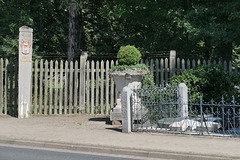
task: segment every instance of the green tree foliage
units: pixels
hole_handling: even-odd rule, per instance
[[[209,101],[212,99],[216,101],[220,102],[223,95],[224,97],[228,102],[232,100],[232,98],[233,94],[237,99],[238,95],[237,89],[233,86],[239,86],[240,84],[239,80],[240,76],[238,75],[229,73],[225,71],[224,70],[223,66],[219,65],[213,65],[209,66],[200,66],[195,69],[191,69],[186,71],[179,75],[176,75],[171,78],[171,83],[177,85],[181,83],[185,83],[188,87],[189,88],[189,92],[193,100],[199,99],[200,95],[202,95],[204,100]]]
[[[1,17],[0,22],[0,54],[3,56],[12,56],[16,57],[18,50],[18,40],[19,28],[24,25],[26,25],[33,28],[34,32],[34,48],[33,52],[37,54],[34,54],[34,56],[41,56],[40,52],[46,52],[44,53],[53,52],[55,53],[60,52],[65,52],[67,47],[67,34],[66,30],[68,26],[67,23],[68,22],[66,18],[67,12],[59,1],[53,3],[49,0],[35,1],[37,0],[20,0],[22,1],[14,0],[5,0],[0,3],[0,13]]]
[[[215,0],[207,1],[180,0],[176,1],[154,0],[113,0],[109,1],[105,0],[100,1],[94,0],[91,1],[87,0],[83,1],[75,0],[79,5],[81,14],[81,29],[83,34],[81,34],[81,50],[87,51],[91,54],[96,54],[101,52],[116,53],[121,46],[129,45],[134,45],[142,51],[147,52],[167,51],[173,49],[177,50],[178,56],[183,57],[213,58],[220,56],[228,60],[231,58],[232,52],[239,54],[237,49],[240,45],[239,36],[240,38],[240,1],[232,0],[223,0],[219,1]],[[2,0],[0,3],[0,12],[1,16],[0,23],[0,53],[6,53],[9,55],[15,55],[17,51],[18,28],[24,25],[28,25],[34,29],[34,50],[37,56],[42,52],[46,53],[50,52],[59,53],[67,52],[68,36],[68,11],[69,1],[65,0],[61,1],[41,0],[43,1],[29,0]]]
[[[154,51],[176,49],[180,55],[184,56],[205,57],[210,58],[216,56],[225,56],[222,54],[231,54],[232,48],[232,44],[234,43],[239,45],[239,38],[240,34],[239,25],[240,15],[239,13],[240,1],[229,0],[216,1],[218,0],[206,1],[194,1],[190,0],[170,1],[156,0],[158,1],[140,1],[134,0],[132,1],[123,0],[119,1],[115,1],[116,5],[116,9],[114,9],[112,15],[120,22],[123,22],[115,26],[121,30],[124,35],[121,35],[122,43],[133,44],[141,48],[145,51],[156,52]]]

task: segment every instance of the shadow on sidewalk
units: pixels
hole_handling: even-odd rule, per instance
[[[111,123],[110,118],[102,117],[99,117],[95,118],[90,118],[89,121],[96,121],[100,122],[105,121],[105,124],[110,125],[111,125]]]
[[[118,132],[122,132],[122,129],[120,128],[114,127],[116,128],[107,128],[105,129],[110,130]]]
[[[89,121],[104,122],[105,122],[106,125],[111,125],[112,126],[112,122],[111,122],[109,117],[97,117],[95,118],[90,118]],[[118,132],[122,132],[122,130],[121,126],[115,126],[117,127],[111,127],[113,128],[110,127],[105,129],[114,131]]]

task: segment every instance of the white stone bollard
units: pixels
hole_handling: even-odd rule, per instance
[[[132,92],[132,90],[130,88],[126,87],[124,87],[122,93],[121,97],[122,111],[122,132],[125,133],[130,133],[131,131],[131,112],[130,99]]]
[[[29,27],[25,26],[22,26],[24,27],[19,28],[19,80],[18,84],[19,88],[18,99],[18,118],[28,118],[31,113],[31,98],[30,100],[31,94],[31,85],[32,65],[32,49],[33,33],[33,29]]]
[[[180,117],[184,118],[188,117],[188,89],[186,85],[187,84],[181,83],[178,86],[178,100],[180,112]]]

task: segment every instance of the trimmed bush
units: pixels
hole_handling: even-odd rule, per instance
[[[124,46],[120,47],[120,49],[117,55],[118,61],[119,61],[119,65],[134,65],[138,64],[141,59],[141,54],[139,50],[134,46],[126,45],[128,46]]]

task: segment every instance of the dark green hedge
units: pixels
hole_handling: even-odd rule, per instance
[[[171,84],[175,84],[184,83],[188,86],[189,90],[189,92],[193,100],[195,100],[199,98],[201,93],[202,96],[205,101],[209,101],[212,99],[217,102],[221,101],[222,97],[223,96],[225,100],[229,102],[232,100],[232,96],[234,95],[237,101],[238,100],[239,101],[237,90],[234,86],[239,86],[240,84],[240,76],[233,73],[231,73],[224,71],[224,69],[222,65],[212,65],[208,66],[206,65],[202,65],[204,66],[200,66],[195,69],[191,69],[186,71],[179,75],[174,75],[171,79]]]

